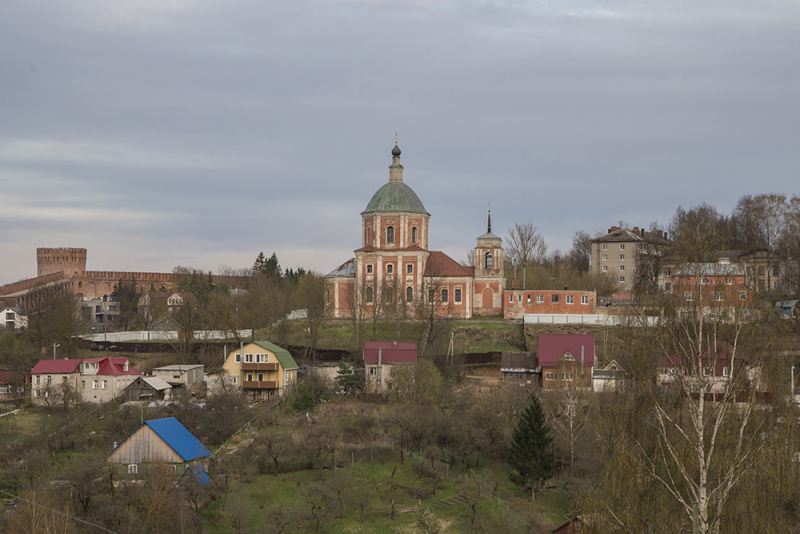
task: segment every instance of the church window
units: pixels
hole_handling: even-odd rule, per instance
[[[454,291],[454,299],[455,303],[461,303],[462,299],[462,292],[461,288],[456,288]]]
[[[413,302],[413,288],[409,285],[406,289],[406,301],[410,303],[411,302]]]
[[[435,300],[435,290],[433,289],[429,289],[428,292],[428,298],[429,302],[434,302]]]
[[[448,289],[442,289],[441,292],[441,302],[444,303],[448,303],[449,301],[449,293]]]
[[[326,289],[325,294],[325,300],[326,304],[329,303],[330,303],[330,289]]]
[[[371,264],[367,264],[366,266],[366,270],[367,274],[372,274],[373,272],[373,265]]]
[[[393,226],[389,226],[387,227],[386,238],[386,242],[389,243],[394,243],[394,228]]]
[[[393,264],[387,264],[386,267],[386,271],[388,274],[392,274],[393,272]]]
[[[412,274],[413,272],[413,264],[407,264],[406,272],[409,274]]]
[[[490,252],[486,252],[485,255],[485,269],[488,270],[492,270],[492,253]]]
[[[366,288],[366,302],[368,303],[372,303],[374,298],[374,292],[372,287],[371,286]]]
[[[394,294],[393,288],[389,287],[387,289],[386,287],[385,300],[386,304],[392,304],[393,302],[393,292]]]
[[[411,236],[412,243],[415,244],[417,243],[417,229],[416,227],[412,227]]]

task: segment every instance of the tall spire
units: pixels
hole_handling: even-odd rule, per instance
[[[491,211],[490,206],[491,208],[491,204],[489,201],[488,220],[488,226],[487,233],[491,233]]]

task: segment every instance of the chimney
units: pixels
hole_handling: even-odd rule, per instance
[[[663,234],[664,239],[667,240],[668,240],[668,233],[665,231]]]
[[[645,238],[645,229],[643,226],[641,229],[641,237]]]
[[[639,227],[634,227],[633,229],[633,233],[638,235],[639,233]]]

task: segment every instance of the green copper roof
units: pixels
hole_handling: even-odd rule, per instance
[[[267,341],[254,341],[255,344],[274,353],[279,361],[284,370],[299,369],[297,364],[291,355],[287,350],[280,347]]]
[[[417,213],[429,215],[419,198],[409,186],[402,182],[389,182],[382,187],[375,193],[362,214],[381,212],[404,212]]]

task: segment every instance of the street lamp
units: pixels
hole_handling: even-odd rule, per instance
[[[60,344],[53,343],[53,359],[56,359],[56,351],[57,347],[60,347]]]

